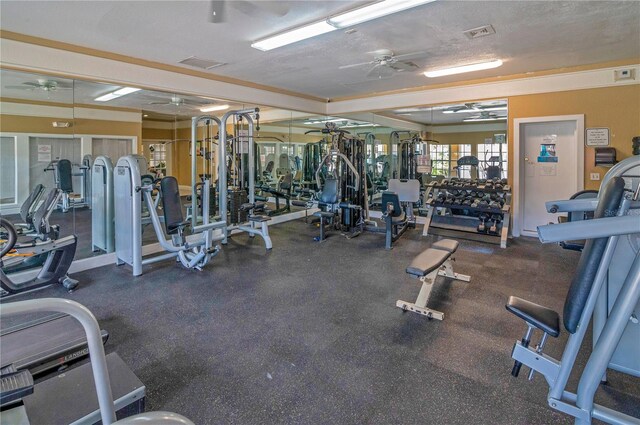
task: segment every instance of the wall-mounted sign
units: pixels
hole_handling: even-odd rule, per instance
[[[586,128],[586,146],[594,147],[609,146],[610,142],[609,133],[609,128]]]

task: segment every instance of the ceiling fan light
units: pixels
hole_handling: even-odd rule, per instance
[[[327,33],[336,30],[336,28],[325,21],[321,21],[293,29],[280,34],[269,37],[251,44],[251,47],[264,51],[268,51],[279,47],[297,42],[306,39]]]
[[[370,5],[349,11],[329,18],[327,21],[330,25],[340,29],[355,25],[384,16],[395,13],[424,4],[429,3],[436,0],[383,0]]]
[[[503,60],[495,60],[491,61],[455,67],[432,71],[427,71],[423,73],[427,77],[432,78],[451,75],[457,74],[477,71],[491,69],[499,67],[503,64]]]
[[[214,105],[208,106],[201,108],[200,109],[201,112],[211,112],[224,110],[229,109],[230,105],[226,104],[221,104],[223,105]]]

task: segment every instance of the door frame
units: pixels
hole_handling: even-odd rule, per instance
[[[576,129],[577,141],[576,145],[577,169],[577,176],[576,185],[573,189],[574,193],[583,190],[584,186],[584,155],[585,133],[584,114],[576,114],[573,115],[546,116],[514,119],[514,155],[513,168],[514,172],[513,195],[513,220],[512,235],[518,238],[521,234],[521,227],[523,223],[523,212],[521,196],[524,188],[524,158],[520,156],[524,149],[524,138],[520,138],[521,126],[533,123],[540,123],[564,121],[572,121],[576,123]]]

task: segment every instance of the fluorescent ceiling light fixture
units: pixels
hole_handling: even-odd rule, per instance
[[[381,17],[431,2],[436,0],[384,0],[376,3],[340,14],[329,18],[327,22],[333,26],[340,29],[358,24]]]
[[[502,121],[506,120],[506,117],[496,117],[494,118],[468,118],[463,120],[463,122],[475,122],[494,121]]]
[[[201,112],[209,112],[225,110],[229,108],[230,106],[227,104],[224,104],[220,105],[214,105],[201,108],[200,109]]]
[[[333,16],[321,21],[301,26],[267,38],[252,43],[251,47],[264,51],[268,51],[283,46],[350,26],[371,20],[431,2],[436,0],[383,0],[367,6],[352,10]]]
[[[331,31],[336,30],[336,27],[330,25],[325,21],[322,21],[296,28],[274,36],[269,37],[251,44],[251,47],[264,51],[271,50],[286,45],[290,44],[313,37],[324,34]]]
[[[129,87],[125,87],[106,94],[94,99],[94,101],[104,102],[112,100],[128,94],[136,92],[142,90],[138,88]]]
[[[430,71],[424,72],[424,75],[430,78],[432,78],[463,73],[491,69],[499,67],[503,64],[502,60],[496,60],[492,61],[456,67],[443,69],[434,71]]]
[[[443,111],[444,114],[461,113],[474,113],[486,111],[496,111],[507,110],[507,106],[503,106],[501,107],[497,107],[479,108],[469,109],[451,110],[447,110]]]

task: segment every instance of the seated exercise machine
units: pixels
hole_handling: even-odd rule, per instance
[[[419,278],[422,283],[421,289],[415,303],[399,300],[396,302],[396,306],[404,310],[427,316],[430,319],[444,320],[444,313],[427,307],[431,292],[436,279],[439,276],[466,282],[470,281],[470,276],[454,273],[452,265],[452,256],[456,251],[459,245],[458,241],[447,239],[443,239],[435,243],[412,260],[411,264],[406,268],[406,273],[414,277]]]
[[[545,354],[543,350],[548,337],[558,337],[561,331],[559,314],[548,308],[514,296],[510,297],[506,305],[507,310],[525,321],[527,329],[522,339],[515,343],[511,355],[515,361],[512,372],[517,377],[523,364],[530,368],[529,379],[538,371],[550,385],[547,400],[550,407],[574,417],[576,424],[590,424],[594,419],[613,424],[639,424],[640,419],[594,403],[594,396],[608,368],[640,377],[640,344],[638,320],[640,313],[640,221],[629,209],[639,207],[640,188],[629,194],[622,177],[614,176],[603,180],[592,219],[537,227],[542,244],[584,238],[586,242],[564,303],[563,322],[569,336],[560,361]],[[576,393],[569,392],[566,388],[569,377],[576,366],[576,360],[592,318],[595,334],[593,348],[581,373]],[[531,346],[533,333],[539,330],[543,334],[537,346]],[[604,318],[598,316],[603,293],[609,299],[604,305]]]
[[[69,277],[67,273],[75,254],[77,243],[77,236],[71,235],[57,239],[51,237],[51,233],[58,233],[49,225],[48,217],[58,201],[60,194],[59,189],[52,189],[45,200],[38,208],[33,215],[32,222],[38,232],[33,239],[26,241],[19,241],[18,234],[14,225],[4,218],[0,218],[0,237],[3,241],[0,262],[0,296],[3,297],[43,288],[58,283],[62,284],[68,291],[77,288],[78,281]],[[39,268],[38,272],[33,271]]]
[[[419,180],[413,179],[408,180],[402,179],[390,179],[388,185],[388,190],[382,193],[382,205],[383,217],[385,224],[385,249],[392,249],[392,244],[410,227],[415,227],[416,219],[413,210],[413,204],[419,201],[420,197],[420,184]],[[373,230],[370,226],[367,230]]]
[[[291,208],[292,176],[290,172],[280,176],[279,179],[277,188],[273,188],[266,184],[262,185],[258,188],[264,196],[260,199],[257,197],[261,202],[265,202],[269,200],[268,195],[273,196],[275,203],[275,209],[272,210],[265,207],[265,213],[269,216],[274,216],[290,212]],[[285,205],[281,206],[281,199],[285,201]]]
[[[175,257],[185,268],[201,270],[218,251],[218,246],[214,246],[214,242],[223,238],[219,236],[214,236],[213,230],[225,228],[225,221],[210,222],[208,196],[209,192],[208,181],[206,181],[203,189],[203,224],[191,227],[191,236],[185,236],[185,229],[189,223],[183,217],[178,184],[175,177],[169,176],[162,179],[157,187],[153,183],[143,185],[137,159],[129,154],[121,158],[117,162],[114,180],[116,241],[115,240],[116,260],[117,265],[128,264],[132,266],[134,276],[142,275],[142,266]],[[159,244],[168,253],[144,259],[142,258],[142,195]],[[157,189],[162,202],[164,216],[159,218],[156,202],[151,195]],[[171,239],[167,240],[162,227],[162,223]]]
[[[90,200],[88,183],[90,166],[84,164],[80,165],[73,165],[69,159],[59,159],[50,162],[44,170],[45,172],[49,171],[53,172],[55,188],[59,188],[62,194],[59,201],[58,207],[61,211],[66,213],[72,208],[90,207]],[[73,181],[73,177],[80,177],[80,189],[79,193],[74,193]],[[74,172],[74,167],[78,170]]]
[[[4,364],[0,372],[1,385],[0,398],[3,423],[39,425],[68,423],[81,424],[94,424],[100,422],[106,425],[112,424],[131,425],[143,423],[192,425],[192,422],[180,415],[167,412],[152,412],[144,413],[145,396],[146,388],[115,352],[105,356],[101,331],[93,314],[85,307],[75,301],[53,298],[46,298],[3,304],[0,314],[3,320],[9,315],[49,312],[65,313],[65,317],[76,322],[84,334],[91,362],[35,384],[30,370],[17,369],[14,364]]]

